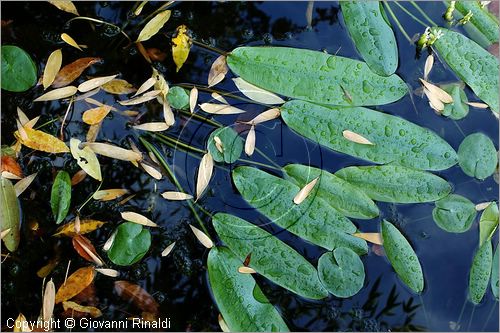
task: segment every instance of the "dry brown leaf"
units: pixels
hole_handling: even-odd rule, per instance
[[[90,219],[80,219],[80,234],[85,234],[93,231],[103,226],[106,223],[101,221]],[[75,229],[75,221],[65,224],[57,229],[55,234],[52,236],[59,237],[63,236],[72,237],[76,236]]]
[[[190,92],[189,102],[190,108],[190,112],[193,113],[195,109],[197,103],[198,97],[198,89],[195,87],[193,87]]]
[[[55,292],[55,286],[52,280],[52,278],[46,285],[45,287],[43,299],[42,313],[42,317],[44,321],[48,321],[52,318],[55,302],[56,295]]]
[[[87,142],[82,144],[85,146],[89,146],[94,152],[94,153],[113,158],[126,161],[138,161],[142,159],[142,155],[131,150],[129,150],[116,146],[109,144],[93,142]]]
[[[151,88],[155,85],[157,81],[156,78],[152,77],[148,79],[138,88],[137,92],[132,96],[134,97],[139,95],[145,92]]]
[[[48,2],[56,7],[61,10],[75,15],[80,16],[75,6],[72,1],[66,0],[51,0],[53,1],[48,1]]]
[[[102,190],[96,191],[93,195],[93,199],[103,201],[108,201],[116,199],[128,193],[129,193],[129,191],[125,189],[105,189],[107,190]]]
[[[16,196],[19,197],[33,181],[36,177],[38,172],[35,173],[30,175],[23,178],[17,182],[14,186],[15,192],[16,192]]]
[[[227,100],[222,96],[216,92],[213,92],[211,95],[213,99],[214,99],[220,102],[225,104],[229,104]]]
[[[96,318],[102,316],[102,312],[97,308],[92,306],[83,306],[74,302],[70,301],[64,301],[63,303],[63,307],[65,311],[70,310],[78,312],[86,313],[90,314],[91,317]]]
[[[55,298],[55,303],[57,304],[68,300],[72,298],[78,294],[86,288],[93,282],[95,275],[95,270],[93,266],[86,267],[82,267],[69,276],[65,284],[62,285],[57,292]]]
[[[225,77],[228,71],[228,67],[226,61],[226,56],[222,55],[215,60],[210,69],[208,77],[208,87],[210,87],[215,85],[221,82]]]
[[[19,120],[19,121],[23,127],[24,126],[29,122],[29,119],[23,111],[18,107],[17,108],[17,112]]]
[[[365,145],[374,145],[373,143],[364,137],[359,134],[356,133],[349,130],[344,130],[342,133],[344,138],[352,142]]]
[[[97,272],[106,276],[113,277],[118,277],[120,274],[120,272],[116,270],[112,269],[101,268],[97,268],[96,271]]]
[[[2,171],[1,173],[1,177],[8,179],[14,180],[18,180],[22,179],[22,178],[18,176],[7,171]]]
[[[152,227],[158,227],[158,225],[149,219],[142,215],[134,212],[127,211],[121,213],[121,216],[124,220],[142,225]]]
[[[206,153],[203,157],[200,163],[200,168],[199,166],[198,172],[196,190],[196,200],[198,200],[201,196],[207,187],[209,183],[212,176],[214,164],[213,158],[210,153]]]
[[[245,152],[248,156],[252,156],[254,152],[255,148],[256,140],[255,126],[253,125],[252,125],[247,135],[245,142]]]
[[[81,51],[83,51],[79,44],[72,38],[72,37],[65,33],[62,33],[60,37],[61,37],[61,39],[69,45],[76,48]]]
[[[353,236],[363,239],[374,244],[381,245],[383,245],[383,241],[380,233],[354,233]]]
[[[2,172],[5,171],[9,172],[21,178],[23,177],[23,174],[20,166],[15,158],[7,155],[2,155],[1,158],[0,169]]]
[[[426,96],[428,98],[430,107],[436,111],[436,112],[440,113],[444,110],[444,106],[445,107],[443,102],[433,94],[431,93],[424,87],[424,93]]]
[[[170,244],[162,251],[161,256],[164,257],[168,256],[171,252],[173,249],[176,243],[175,240],[174,242]]]
[[[155,99],[161,92],[160,90],[155,90],[138,97],[123,101],[118,101],[119,104],[126,106],[131,105],[135,105],[147,102],[148,101]]]
[[[132,84],[131,84],[125,80],[121,79],[114,79],[102,85],[101,88],[105,91],[109,93],[119,95],[124,94],[128,94],[132,93],[136,91]]]
[[[171,10],[166,10],[161,12],[156,15],[149,21],[147,23],[140,32],[136,42],[142,42],[148,40],[158,32],[169,19],[171,14]]]
[[[171,108],[168,102],[169,101],[164,101],[163,104],[163,114],[165,123],[169,126],[172,126],[175,122],[175,118]]]
[[[121,281],[115,281],[115,291],[123,300],[128,301],[132,303],[138,308],[143,311],[158,315],[159,306],[152,296],[138,285],[123,280]]]
[[[296,195],[293,200],[294,203],[298,205],[299,204],[303,202],[309,195],[313,189],[319,179],[319,177],[317,177],[303,187]]]
[[[222,141],[218,136],[214,136],[214,139],[215,145],[218,151],[222,154],[224,153],[224,146]]]
[[[242,274],[253,274],[257,272],[252,268],[245,266],[241,266],[238,268],[238,272]]]
[[[281,113],[280,109],[276,108],[272,108],[261,113],[251,120],[247,122],[243,122],[246,124],[255,125],[271,120],[275,119],[279,117],[280,117]]]
[[[96,124],[89,127],[86,137],[87,142],[95,142],[95,139],[96,141],[100,129],[102,125],[102,121],[101,123]]]
[[[30,129],[24,126],[24,130],[27,136],[26,139],[21,138],[16,130],[14,134],[19,141],[24,145],[32,149],[52,153],[64,153],[70,151],[66,144],[57,138],[46,133],[38,130]]]
[[[60,70],[52,84],[53,88],[58,88],[63,87],[71,83],[81,75],[85,69],[94,64],[101,61],[101,58],[93,57],[84,57],[77,60],[65,66]]]
[[[434,62],[434,57],[431,53],[426,59],[424,69],[424,80],[427,80],[429,74],[432,69]]]
[[[239,77],[237,78],[233,78],[233,81],[240,92],[252,100],[256,101],[260,103],[269,104],[282,104],[286,102],[281,98],[275,94],[263,89],[251,84]]]
[[[467,105],[468,103],[468,105],[476,108],[485,109],[490,107],[487,104],[478,102],[466,102]]]
[[[108,239],[103,246],[103,250],[105,251],[109,251],[109,250],[113,244],[117,232],[116,231],[111,234],[111,235]]]
[[[104,119],[108,114],[111,110],[111,107],[107,106],[108,105],[105,105],[94,108],[88,110],[83,113],[82,118],[83,122],[89,125],[95,125],[99,123],[104,120]]]
[[[80,170],[76,172],[71,179],[71,185],[73,186],[78,184],[86,178],[87,174],[84,170]]]
[[[479,203],[475,205],[476,212],[477,211],[481,211],[487,208],[492,202],[482,202],[484,203]]]
[[[51,101],[65,98],[73,96],[78,91],[77,87],[73,86],[68,86],[66,87],[60,88],[52,90],[40,96],[34,100],[34,102],[49,101]]]
[[[235,107],[229,105],[223,104],[208,103],[204,103],[198,106],[205,112],[212,114],[224,115],[235,114],[240,114],[245,112],[245,111]]]
[[[143,163],[139,162],[140,166],[152,177],[157,180],[159,180],[162,178],[162,174],[159,170],[152,166],[147,164],[148,163]]]
[[[42,82],[44,89],[47,89],[54,81],[61,67],[62,63],[62,53],[61,49],[59,49],[54,51],[49,55],[44,71],[43,75]]]
[[[93,78],[82,83],[78,86],[78,91],[82,92],[83,93],[90,91],[103,85],[115,79],[117,75],[116,73],[115,75]]]
[[[98,266],[102,266],[103,262],[101,258],[100,259],[94,247],[89,239],[77,233],[72,239],[73,247],[78,254],[87,261],[95,263]],[[75,225],[76,227],[76,222]]]
[[[79,95],[73,98],[74,102],[83,100],[90,99],[90,97],[95,95],[101,91],[101,87],[98,87],[85,93]],[[114,109],[113,107],[112,109]]]
[[[44,278],[48,276],[54,269],[59,263],[59,258],[56,254],[56,257],[50,259],[47,264],[40,268],[37,272],[37,276],[41,278]]]
[[[189,225],[191,229],[195,236],[201,244],[205,247],[209,249],[213,247],[214,245],[211,239],[203,232],[197,228],[191,225]]]
[[[147,51],[141,42],[137,42],[135,43],[138,50],[148,63],[152,63],[152,61]]]
[[[151,123],[146,123],[138,125],[133,126],[133,128],[140,130],[143,130],[153,132],[159,132],[167,130],[170,127],[164,122],[149,122]]]
[[[420,81],[423,85],[429,92],[429,93],[433,95],[444,103],[452,103],[453,99],[451,95],[450,95],[445,91],[439,87],[426,81],[422,79],[419,79]]]
[[[181,192],[171,191],[167,191],[163,193],[162,192],[162,197],[168,200],[176,201],[189,200],[193,199],[193,196],[189,194]]]

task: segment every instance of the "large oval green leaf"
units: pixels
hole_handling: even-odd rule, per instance
[[[499,289],[500,285],[499,276],[499,246],[497,245],[495,253],[493,259],[492,263],[491,284],[492,293],[497,300],[499,299]]]
[[[473,260],[472,265],[470,272],[469,279],[469,296],[471,301],[476,304],[480,303],[485,294],[487,290],[490,278],[492,267],[492,246],[489,240],[482,245],[476,253]]]
[[[142,259],[149,249],[151,244],[151,235],[149,231],[141,225],[130,222],[126,222],[119,225],[116,230],[116,234],[110,250],[108,252],[108,256],[111,261],[117,265],[126,266],[132,265]]]
[[[252,84],[269,91],[290,97],[323,104],[336,105],[378,105],[387,104],[399,100],[408,92],[408,88],[402,79],[394,74],[388,77],[380,76],[372,72],[366,63],[360,61],[310,50],[282,47],[238,47],[227,56],[227,64],[234,73]]]
[[[499,38],[499,24],[497,18],[486,9],[481,7],[478,1],[456,1],[455,7],[461,14],[465,16],[470,12],[472,13],[470,20],[466,25],[473,24],[489,42],[491,44],[498,42]]]
[[[431,202],[442,198],[449,194],[451,190],[450,184],[445,180],[429,172],[418,170],[396,165],[383,165],[379,166],[354,166],[341,169],[334,174],[362,190],[371,198],[377,201],[399,203],[414,203]]]
[[[355,44],[356,48],[372,71],[383,76],[388,76],[394,73],[398,65],[398,52],[396,40],[394,33],[386,18],[382,4],[377,1],[340,1],[343,18],[348,31]]]
[[[499,212],[498,205],[493,201],[482,213],[480,218],[479,225],[479,246],[481,246],[485,241],[489,241],[493,236],[494,233],[498,226],[499,222]]]
[[[281,116],[288,126],[300,134],[331,149],[380,164],[393,163],[424,170],[442,170],[453,166],[457,161],[456,153],[450,145],[435,133],[401,118],[362,107],[349,108],[343,107],[323,106],[303,101],[295,100],[283,104]],[[346,129],[364,137],[374,144],[368,145],[356,143],[344,138],[343,133]]]
[[[479,98],[489,105],[492,110],[499,113],[499,105],[498,92],[499,88],[498,61],[494,56],[473,41],[461,34],[444,28],[438,28],[444,33],[433,45],[441,57],[455,73],[461,79],[470,87]]]
[[[215,161],[217,162],[234,163],[240,157],[243,150],[243,141],[234,130],[230,127],[224,127],[216,130],[212,132],[208,140],[207,148],[210,153]],[[217,147],[214,138],[217,136],[221,140],[222,144],[222,154]]]
[[[446,197],[437,201],[436,202],[432,213],[435,223],[443,230],[454,233],[462,233],[469,230],[477,214],[474,204],[468,199],[462,196],[454,194],[451,194]]]
[[[409,243],[397,228],[388,221],[384,220],[381,225],[381,230],[384,250],[388,259],[402,282],[406,284],[411,289],[417,293],[420,293],[424,287],[424,279],[421,266],[417,256]]]
[[[318,264],[318,272],[321,281],[332,294],[338,297],[345,298],[353,296],[358,293],[363,286],[365,277],[365,273],[363,263],[357,254],[350,249],[340,247],[331,252],[324,253],[319,259]]]
[[[379,210],[375,203],[362,191],[348,182],[324,170],[299,164],[289,164],[283,168],[288,179],[296,184],[301,188],[317,177],[320,177],[317,185],[317,195],[342,214],[349,217],[363,219],[370,219],[379,215]]]
[[[252,257],[248,266],[275,283],[304,297],[314,299],[321,299],[329,296],[319,280],[316,269],[308,261],[292,248],[271,234],[261,228],[242,219],[228,214],[218,213],[212,217],[213,225],[219,236],[224,242],[236,255],[243,262],[250,253]]]
[[[37,68],[29,54],[19,47],[11,45],[3,45],[1,48],[1,63],[2,67],[1,72],[1,87],[2,89],[14,92],[19,92],[26,91],[36,83],[37,79]]]
[[[217,248],[215,247],[210,250],[207,261],[209,281],[213,296],[218,308],[230,330],[236,332],[257,332],[264,331],[268,332],[281,331],[288,331],[288,328],[278,312],[269,302],[255,281],[251,274],[242,274],[238,272],[238,267],[242,266],[242,263],[229,249],[221,247]],[[257,300],[255,295],[260,295]]]
[[[475,133],[467,136],[460,145],[458,151],[458,157],[459,165],[466,174],[481,180],[490,176],[495,172],[498,161],[498,155],[492,140],[487,136],[482,133]]]
[[[61,223],[67,215],[70,207],[71,201],[71,179],[69,175],[66,171],[59,171],[54,181],[51,192],[51,206],[52,212],[57,224]]]
[[[1,177],[0,197],[1,203],[0,215],[1,231],[10,229],[9,233],[5,235],[2,241],[10,252],[16,251],[20,241],[20,210],[19,205],[14,187],[9,179]]]
[[[288,181],[272,175],[258,169],[249,167],[238,167],[232,173],[233,181],[244,199],[279,226],[308,241],[329,250],[339,247],[347,247],[359,254],[367,253],[367,246],[365,241],[352,235],[356,230],[356,226],[347,218],[341,214],[312,192],[300,205],[294,204],[293,199],[300,190],[298,186]]]

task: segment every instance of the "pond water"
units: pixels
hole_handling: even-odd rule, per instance
[[[478,238],[478,217],[468,232],[461,234],[448,233],[437,227],[432,218],[433,203],[400,205],[377,203],[382,214],[374,220],[352,220],[363,232],[378,232],[381,218],[389,219],[402,230],[414,248],[423,266],[426,286],[421,296],[412,293],[397,277],[387,260],[373,251],[362,257],[367,275],[363,289],[354,297],[344,300],[333,297],[320,301],[306,300],[273,284],[262,277],[256,277],[265,293],[281,312],[291,330],[312,331],[360,330],[499,331],[498,305],[489,288],[484,300],[475,307],[467,299],[468,275]],[[132,209],[148,214],[161,228],[152,230],[153,246],[145,258],[131,267],[119,268],[123,279],[137,283],[154,296],[160,305],[162,316],[170,317],[173,330],[220,330],[217,320],[218,311],[209,291],[206,269],[207,250],[193,237],[187,225],[194,219],[186,205],[164,200],[159,194],[175,187],[167,178],[158,182],[128,163],[100,157],[104,181],[102,188],[126,188],[137,195],[124,206],[92,201],[82,211],[83,216],[111,222],[88,236],[99,250],[120,221],[119,211]],[[306,18],[307,2],[182,2],[172,6],[173,13],[165,28],[171,34],[180,23],[187,25],[197,41],[228,51],[240,45],[275,45],[317,50],[361,60],[346,31],[337,2],[315,2],[310,28]],[[6,326],[5,318],[16,317],[21,312],[29,318],[36,318],[40,310],[42,281],[35,272],[60,252],[60,263],[51,274],[57,286],[64,280],[67,263],[71,260],[71,271],[86,264],[71,248],[71,241],[51,238],[56,226],[51,216],[49,199],[54,170],[64,167],[72,176],[78,169],[70,155],[24,154],[20,161],[27,175],[39,170],[37,179],[30,188],[31,194],[21,197],[23,215],[22,238],[19,249],[2,264],[2,329]],[[63,47],[63,63],[82,57],[83,53],[62,43],[57,36],[65,30],[77,41],[88,46],[84,54],[103,58],[102,64],[92,66],[84,75],[99,76],[120,73],[122,78],[138,87],[151,75],[150,67],[134,47],[124,48],[128,42],[109,27],[77,21],[64,25],[72,16],[44,2],[2,2],[2,44],[15,44],[26,50],[39,66],[39,72],[51,51]],[[258,147],[279,166],[294,163],[308,164],[333,172],[346,166],[370,164],[365,161],[326,149],[296,134],[279,119],[260,125],[257,131]],[[466,119],[455,121],[436,115],[421,95],[411,94],[395,103],[374,108],[406,119],[436,132],[456,150],[466,135],[480,131],[490,137],[498,148],[498,122],[489,110],[472,109]],[[216,169],[208,194],[199,203],[209,212],[227,212],[262,225],[315,264],[324,251],[273,225],[244,201],[232,183],[229,170],[249,163],[238,162]],[[170,39],[160,33],[144,44],[167,52],[167,59],[155,65],[171,84],[190,83],[205,85],[210,66],[219,54],[198,45],[193,45],[188,60],[177,74],[170,53]],[[16,106],[21,108],[31,118],[41,115],[39,124],[64,115],[67,103],[32,103],[43,89],[36,87],[24,93],[2,92],[2,145],[14,142]],[[122,27],[135,36],[143,16],[133,19],[129,14],[134,2],[77,2],[80,15],[101,19]],[[466,175],[456,164],[450,169],[435,173],[452,183],[454,193],[463,195],[476,203],[498,199],[498,186],[492,176],[481,182]],[[399,47],[399,66],[396,72],[413,90],[419,88],[427,53],[420,57],[393,23]],[[140,313],[131,305],[127,305],[113,293],[112,279],[100,276],[95,281],[97,303],[105,319],[122,319]],[[194,193],[199,158],[156,142],[187,192]],[[214,127],[178,114],[176,124],[168,132],[195,147],[202,148]],[[130,118],[115,113],[104,123],[97,140],[124,144],[142,134],[130,128]],[[65,132],[66,137],[84,137],[88,127],[81,122],[81,113],[91,106],[79,101],[69,115]],[[229,126],[239,119],[248,120],[266,107],[229,98],[230,103],[248,111],[244,117],[232,116],[217,117],[217,121]],[[99,184],[88,178],[73,188],[73,207],[82,204]],[[436,61],[431,76],[433,82],[454,82],[458,79],[442,62]],[[445,9],[443,2],[426,2],[419,5],[438,25],[446,24],[441,16]],[[393,9],[410,36],[426,29],[393,5]],[[161,116],[160,105],[133,107],[142,114],[141,122],[158,120]],[[92,97],[101,102],[115,105],[116,96],[102,92]],[[176,241],[175,250],[165,259],[159,254],[171,241]],[[215,89],[237,93],[231,81],[227,79]],[[44,131],[54,134],[59,131],[60,121],[44,126]],[[152,1],[144,10],[148,14],[162,4]],[[270,162],[257,153],[252,160],[266,165]],[[199,103],[211,100],[210,94],[201,91]],[[467,87],[468,100],[477,100]],[[272,173],[280,175],[275,169],[259,166]],[[494,235],[493,244],[498,244],[498,235]],[[210,222],[206,215],[201,215],[209,226]],[[245,129],[235,125],[236,131]]]

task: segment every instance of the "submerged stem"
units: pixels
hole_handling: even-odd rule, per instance
[[[429,23],[434,26],[438,26],[437,25],[420,7],[420,6],[415,3],[415,1],[410,1],[410,2]]]
[[[125,36],[128,39],[129,43],[132,43],[132,41],[130,37],[118,26],[114,24],[108,22],[93,18],[89,17],[79,16],[77,17],[75,17],[67,21],[66,24],[70,24],[72,21],[79,20],[85,20],[108,25],[113,27],[119,30],[121,34]]]
[[[259,102],[243,97],[227,92],[218,90],[205,86],[198,85],[191,83],[178,83],[180,84],[175,84],[177,85],[184,88],[191,89],[195,87],[199,90],[211,93],[217,93],[222,96],[234,99],[240,100],[247,103],[260,105],[264,106],[269,107],[269,105],[264,103]]]
[[[412,41],[411,39],[404,29],[392,10],[388,2],[384,2],[384,4],[386,7],[390,15],[395,22],[398,27],[404,36],[408,41],[411,45]]]
[[[422,26],[427,27],[428,25],[424,22],[414,15],[407,9],[397,1],[393,2],[404,12],[412,18],[417,22],[421,24]]]

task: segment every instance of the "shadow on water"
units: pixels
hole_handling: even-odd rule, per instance
[[[382,218],[389,219],[402,228],[414,247],[423,265],[427,286],[421,297],[414,295],[398,280],[387,261],[372,249],[363,259],[367,276],[364,288],[354,297],[343,301],[333,297],[312,303],[290,293],[262,278],[257,278],[264,291],[279,308],[291,329],[326,331],[430,330],[434,331],[467,330],[498,331],[498,306],[489,290],[484,301],[473,310],[471,303],[466,304],[460,323],[456,323],[467,298],[468,273],[477,241],[477,221],[466,234],[448,234],[437,227],[431,218],[432,204],[394,205],[379,203]],[[119,221],[119,212],[128,208],[147,212],[163,228],[152,230],[153,245],[147,258],[128,268],[120,268],[121,278],[138,283],[152,294],[161,306],[161,313],[171,318],[172,330],[219,330],[217,319],[218,311],[213,303],[207,283],[205,262],[207,253],[191,235],[186,222],[193,219],[186,206],[164,201],[158,193],[175,188],[169,181],[157,182],[129,164],[102,157],[100,161],[105,175],[103,188],[126,188],[137,195],[123,207],[114,203],[91,201],[82,212],[82,216],[110,222],[88,238],[100,249]],[[179,24],[187,24],[196,40],[227,50],[243,45],[280,45],[318,50],[359,59],[346,31],[336,2],[315,2],[311,27],[307,27],[305,13],[308,2],[184,2],[175,5],[167,29],[171,34]],[[63,281],[69,259],[73,268],[86,264],[75,254],[67,240],[54,240],[50,236],[55,229],[48,200],[55,169],[63,167],[72,175],[80,169],[70,156],[27,155],[20,161],[27,174],[39,171],[30,196],[21,198],[23,211],[22,241],[18,251],[2,264],[2,328],[7,317],[16,317],[21,312],[34,319],[40,311],[42,280],[34,274],[53,257],[61,260],[52,275],[57,286]],[[63,45],[58,36],[63,30],[88,48],[84,55],[104,58],[102,64],[93,66],[84,75],[97,76],[116,73],[137,87],[151,75],[150,67],[134,47],[127,47],[128,41],[108,26],[79,21],[64,25],[72,16],[42,2],[2,2],[2,20],[12,20],[12,24],[2,27],[2,43],[20,45],[41,65],[53,49],[64,47],[64,64],[81,57],[80,51]],[[298,136],[278,120],[259,127],[259,147],[278,164],[303,163],[335,171],[345,166],[367,164],[359,159],[324,149]],[[457,149],[463,138],[457,124],[466,135],[480,130],[492,138],[498,138],[498,124],[489,112],[473,109],[467,118],[457,123],[434,114],[425,100],[415,96],[416,113],[409,95],[396,103],[375,108],[404,118],[435,131]],[[163,35],[157,35],[144,44],[168,52],[167,60],[153,64],[172,83],[206,83],[208,69],[218,54],[194,45],[182,70],[178,74],[170,57],[170,41]],[[38,86],[25,93],[14,94],[2,91],[2,143],[12,143],[17,105],[30,117],[41,115],[40,124],[63,115],[67,106],[58,102],[35,104],[31,101],[42,92]],[[259,224],[265,223],[265,219],[245,203],[232,185],[229,172],[217,168],[209,193],[200,204],[210,212],[227,211]],[[128,16],[134,2],[77,2],[80,15],[98,18],[119,25],[127,22],[127,31],[136,34],[141,19]],[[466,196],[475,202],[498,200],[497,185],[491,177],[481,182],[466,177],[457,165],[438,174],[453,184],[455,192]],[[109,279],[97,276],[93,301],[101,308],[106,319],[122,319],[139,313],[133,306],[125,304],[112,292],[113,286]],[[183,187],[192,193],[199,159],[156,142],[156,146],[170,162]],[[399,45],[400,65],[397,73],[415,89],[422,74],[425,57],[416,57],[414,49],[395,28]],[[178,114],[177,123],[169,132],[202,149],[212,128]],[[130,128],[128,119],[117,113],[106,121],[97,140],[126,144],[129,137],[137,141],[139,134]],[[274,226],[265,226],[314,263],[323,251]],[[88,127],[81,122],[81,113],[91,106],[79,102],[70,116],[65,135],[84,137]],[[73,189],[74,207],[84,202],[99,184],[87,178]],[[440,62],[433,68],[433,82],[457,81],[456,77]],[[157,105],[133,108],[141,112],[141,121],[158,119],[162,112]],[[443,3],[422,4],[435,22],[442,22]],[[425,29],[401,14],[400,19],[411,35]],[[360,229],[367,232],[378,231],[378,221],[354,221]],[[167,258],[161,259],[160,252],[173,241],[177,241],[175,251]],[[253,104],[238,104],[248,111],[247,117],[262,111],[263,107]],[[102,92],[92,97],[104,103],[115,103],[115,97]],[[59,132],[60,121],[44,126],[44,131],[54,134]],[[226,80],[217,87],[227,92],[235,89],[230,80]],[[216,120],[228,125],[235,123],[235,115]],[[210,94],[202,93],[199,102],[210,100]],[[255,156],[257,162],[268,163],[262,156]],[[151,3],[149,11],[161,4]],[[469,99],[474,95],[467,88]]]

